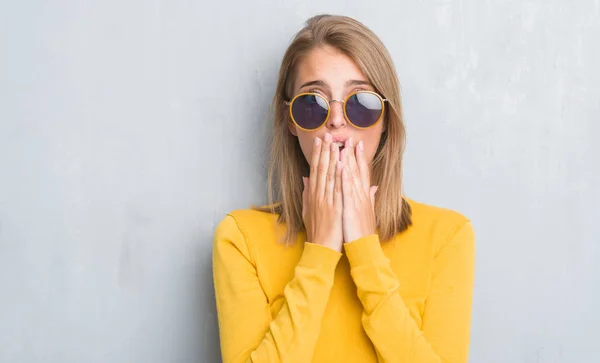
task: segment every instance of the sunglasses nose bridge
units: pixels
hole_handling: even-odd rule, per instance
[[[337,128],[343,126],[346,122],[344,110],[344,106],[345,102],[344,100],[330,100],[329,103],[329,118],[327,124],[331,127]],[[336,107],[332,104],[336,102],[340,104],[340,107]]]

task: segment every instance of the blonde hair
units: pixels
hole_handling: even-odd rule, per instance
[[[273,125],[268,173],[268,191],[269,205],[259,207],[254,205],[253,209],[280,215],[276,222],[287,226],[283,239],[283,243],[293,243],[297,238],[297,234],[305,229],[302,217],[302,193],[303,187],[302,176],[309,176],[309,165],[301,150],[297,137],[291,134],[288,125],[292,122],[289,116],[288,108],[284,103],[292,98],[297,65],[312,49],[321,46],[332,46],[351,58],[358,66],[378,93],[389,100],[384,117],[385,128],[372,163],[371,181],[373,185],[378,185],[375,201],[375,212],[378,231],[381,241],[387,241],[406,229],[412,224],[410,204],[402,197],[402,156],[405,145],[405,126],[403,121],[399,81],[390,55],[380,39],[369,29],[358,21],[345,16],[319,15],[309,19],[304,26],[296,35],[285,53],[281,64],[277,86],[272,105]]]

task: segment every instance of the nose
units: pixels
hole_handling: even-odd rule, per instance
[[[343,101],[331,100],[330,103],[330,111],[329,118],[327,122],[327,128],[339,128],[346,125],[346,120],[344,116]]]

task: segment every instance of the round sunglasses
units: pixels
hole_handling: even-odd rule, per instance
[[[354,126],[361,129],[367,129],[377,124],[383,118],[384,108],[384,102],[388,101],[375,92],[367,91],[358,91],[347,96],[345,100],[328,100],[320,94],[311,92],[297,94],[291,101],[284,103],[289,106],[289,111],[292,121],[301,129],[307,131],[313,131],[324,125],[327,121],[330,115],[330,102],[342,102],[345,119]]]

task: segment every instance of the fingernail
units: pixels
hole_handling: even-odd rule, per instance
[[[359,150],[363,151],[363,146],[364,148],[363,143],[363,141],[361,140],[358,144],[358,146]]]
[[[349,139],[349,147],[354,147],[354,141],[352,137],[350,138]]]
[[[315,137],[314,144],[316,146],[318,146],[319,145],[321,140],[317,137]]]
[[[330,140],[331,142],[331,135],[328,133],[326,133],[325,136],[325,141],[329,142]]]

